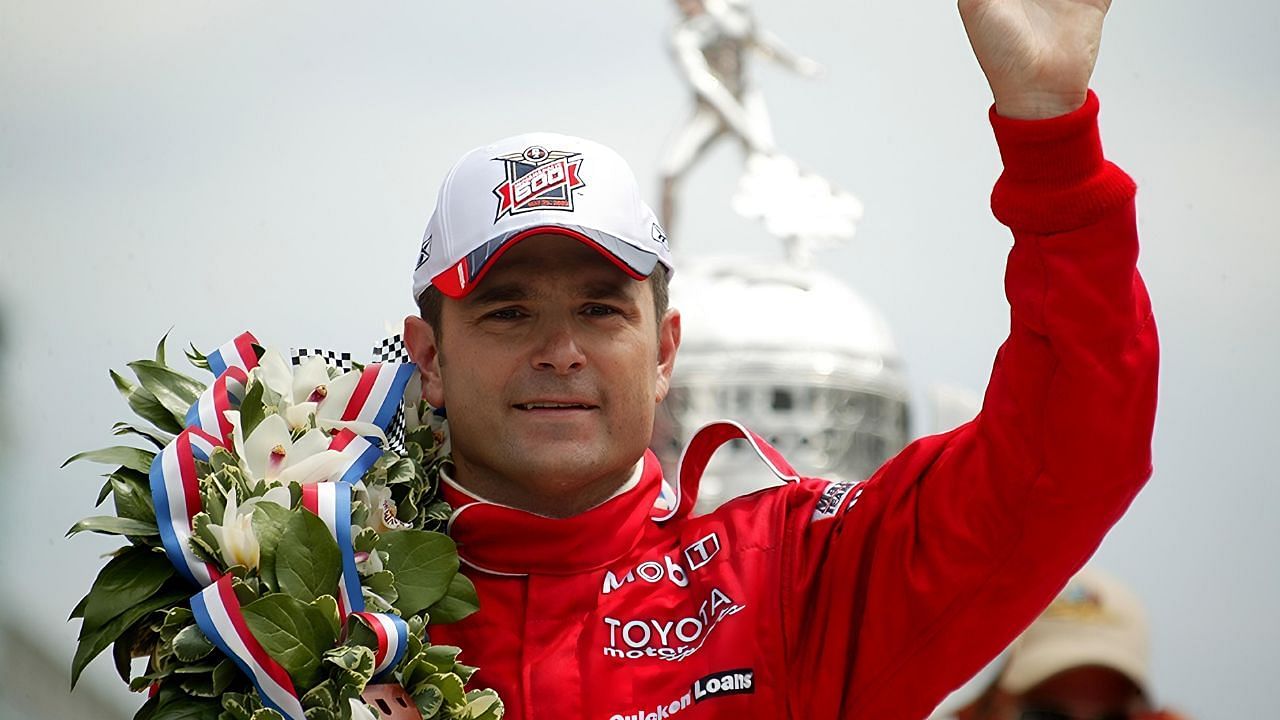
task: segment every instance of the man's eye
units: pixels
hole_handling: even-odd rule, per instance
[[[594,305],[589,305],[584,309],[584,313],[591,316],[602,317],[617,314],[618,311],[614,308],[608,306],[592,304]]]
[[[517,308],[502,308],[488,313],[487,317],[500,320],[512,320],[521,318],[523,315],[522,311]]]

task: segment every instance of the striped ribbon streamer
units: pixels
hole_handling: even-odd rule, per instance
[[[233,428],[230,422],[225,416],[225,412],[238,407],[244,395],[247,382],[247,372],[239,367],[230,367],[209,386],[189,409],[185,418],[185,425],[198,427],[207,433],[222,438],[221,445],[228,446],[231,442]]]
[[[336,542],[341,554],[341,572],[337,598],[340,614],[343,618],[350,613],[363,611],[365,606],[354,557],[351,516],[351,484],[340,481],[302,485],[302,506],[323,520]]]
[[[339,547],[343,561],[337,599],[341,617],[358,617],[373,631],[376,637],[374,681],[390,673],[402,659],[407,641],[408,627],[401,617],[387,613],[365,612],[365,605],[355,563],[350,517],[352,485],[340,481],[303,485],[302,506],[323,519]]]
[[[344,463],[336,474],[338,480],[355,485],[364,475],[382,455],[382,450],[378,445],[348,429],[343,429],[331,439],[329,449],[337,451],[343,456]]]
[[[215,377],[221,377],[229,368],[236,367],[246,371],[258,366],[257,356],[252,345],[259,344],[255,337],[249,332],[245,332],[221,346],[206,357],[210,370]]]
[[[250,631],[244,619],[239,602],[234,593],[231,576],[225,576],[191,598],[191,607],[198,625],[207,637],[226,655],[231,658],[252,681],[257,689],[264,704],[278,711],[288,720],[304,720],[304,711],[291,679],[285,669],[268,655]]]
[[[365,366],[353,393],[341,417],[342,421],[357,421],[373,423],[384,430],[388,427],[402,399],[406,385],[417,367],[410,363],[375,363]]]
[[[361,620],[377,637],[377,648],[375,652],[375,667],[372,681],[378,681],[385,678],[397,666],[404,656],[407,645],[408,633],[408,626],[400,616],[384,613],[358,612],[350,616]]]
[[[191,548],[192,518],[202,510],[202,501],[195,461],[207,462],[214,448],[222,445],[219,439],[196,427],[189,427],[182,432],[155,457],[150,469],[149,478],[159,531],[166,554],[177,570],[189,581],[202,587],[207,586],[219,577],[219,572],[214,566],[199,559]]]

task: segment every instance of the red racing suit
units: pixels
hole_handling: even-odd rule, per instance
[[[432,641],[464,646],[463,662],[480,666],[475,682],[498,690],[515,720],[689,720],[763,718],[917,720],[988,661],[1032,620],[1090,555],[1148,478],[1156,396],[1157,342],[1149,302],[1136,269],[1137,248],[1132,180],[1103,158],[1097,132],[1097,100],[1091,93],[1085,106],[1068,116],[1036,122],[991,117],[1006,168],[992,193],[994,213],[1015,235],[1005,277],[1012,322],[1009,336],[998,352],[980,415],[955,431],[915,441],[862,484],[799,478],[776,452],[732,423],[713,424],[690,442],[675,486],[668,486],[650,453],[638,486],[578,516],[556,520],[488,503],[449,489],[455,512],[451,532],[481,601],[481,611],[457,624],[431,627]],[[690,516],[699,475],[716,447],[733,437],[746,437],[785,484],[732,501],[708,515]]]

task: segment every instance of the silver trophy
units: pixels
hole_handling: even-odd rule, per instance
[[[785,263],[763,258],[694,259],[687,256],[696,238],[681,246],[680,270],[672,282],[672,301],[684,316],[682,352],[653,444],[663,461],[674,466],[679,450],[704,423],[726,417],[741,421],[777,447],[801,473],[835,479],[862,480],[905,445],[909,435],[908,393],[900,357],[884,317],[845,283],[812,267],[812,253],[853,237],[863,207],[855,197],[802,167],[775,146],[765,102],[749,81],[746,61],[753,50],[808,76],[818,73],[818,63],[787,50],[776,37],[759,28],[745,0],[676,0],[683,17],[670,34],[675,60],[693,95],[693,111],[668,148],[662,164],[662,207],[669,237],[674,237],[679,182],[713,142],[727,135],[739,141],[744,151],[743,170],[731,203],[737,213],[761,222],[766,232],[784,243]],[[744,444],[727,448],[716,456],[702,482],[698,509],[705,511],[729,499],[776,482]]]

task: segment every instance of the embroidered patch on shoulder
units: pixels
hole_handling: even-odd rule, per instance
[[[849,503],[850,508],[856,501],[861,492],[860,483],[840,482],[831,482],[816,503],[811,518],[811,522],[833,517],[838,513],[847,496],[856,488],[858,489],[853,498]]]

